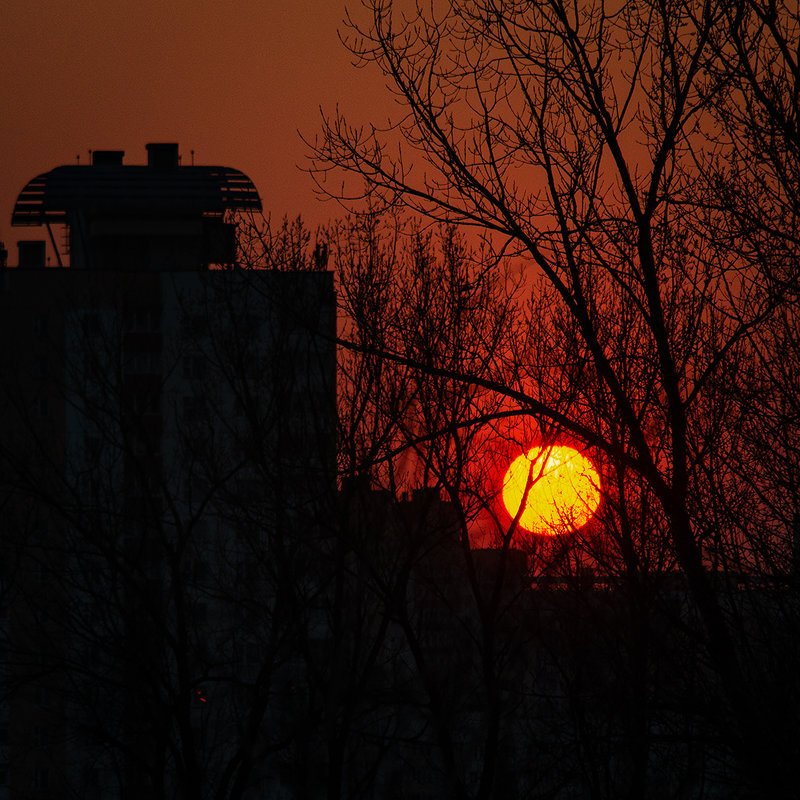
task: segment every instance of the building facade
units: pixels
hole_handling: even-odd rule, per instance
[[[45,226],[50,239],[50,265],[44,240],[22,242],[18,268],[5,268],[0,279],[0,327],[2,331],[0,481],[3,508],[4,701],[0,707],[0,798],[139,797],[263,794],[271,776],[258,773],[255,752],[273,748],[283,735],[272,714],[287,643],[306,624],[299,605],[327,536],[335,489],[335,303],[331,273],[238,269],[234,212],[260,209],[258,193],[244,174],[225,167],[181,166],[176,144],[152,144],[146,165],[126,165],[120,151],[95,151],[92,164],[60,167],[33,179],[19,195],[12,224]]]

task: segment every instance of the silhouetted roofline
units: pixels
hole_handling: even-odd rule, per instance
[[[262,206],[258,191],[250,179],[239,170],[220,166],[184,166],[163,170],[144,165],[115,165],[94,164],[62,166],[32,178],[19,194],[12,215],[12,226],[39,226],[50,223],[69,223],[70,214],[83,210],[93,213],[163,213],[169,215],[188,213],[219,213],[231,209],[261,210]]]

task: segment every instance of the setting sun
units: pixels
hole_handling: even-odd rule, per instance
[[[587,523],[600,504],[600,482],[598,474],[590,460],[573,448],[566,446],[552,446],[543,448],[536,447],[516,458],[511,464],[504,477],[502,493],[504,505],[511,516],[515,518],[523,506],[518,523],[520,528],[538,534],[555,535],[579,528]]]

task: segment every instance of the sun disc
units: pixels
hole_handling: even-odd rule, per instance
[[[518,527],[533,533],[554,535],[577,529],[585,525],[598,508],[600,501],[600,479],[591,461],[571,446],[551,446],[542,448],[537,447],[519,456],[511,463],[504,477],[502,493],[504,505],[512,518],[518,517]]]

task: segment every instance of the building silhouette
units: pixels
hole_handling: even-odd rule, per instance
[[[205,785],[257,786],[265,780],[242,754],[273,746],[265,708],[281,665],[283,642],[297,633],[297,588],[310,584],[334,499],[335,361],[335,305],[331,272],[238,269],[235,213],[260,210],[260,196],[245,174],[227,167],[181,165],[176,143],[149,144],[147,165],[126,165],[122,151],[94,151],[91,164],[58,167],[31,180],[20,193],[11,224],[46,228],[52,256],[44,239],[20,241],[17,268],[4,266],[0,278],[0,498],[2,521],[3,692],[0,715],[0,798],[159,797]],[[282,584],[286,565],[291,565],[292,585]]]

